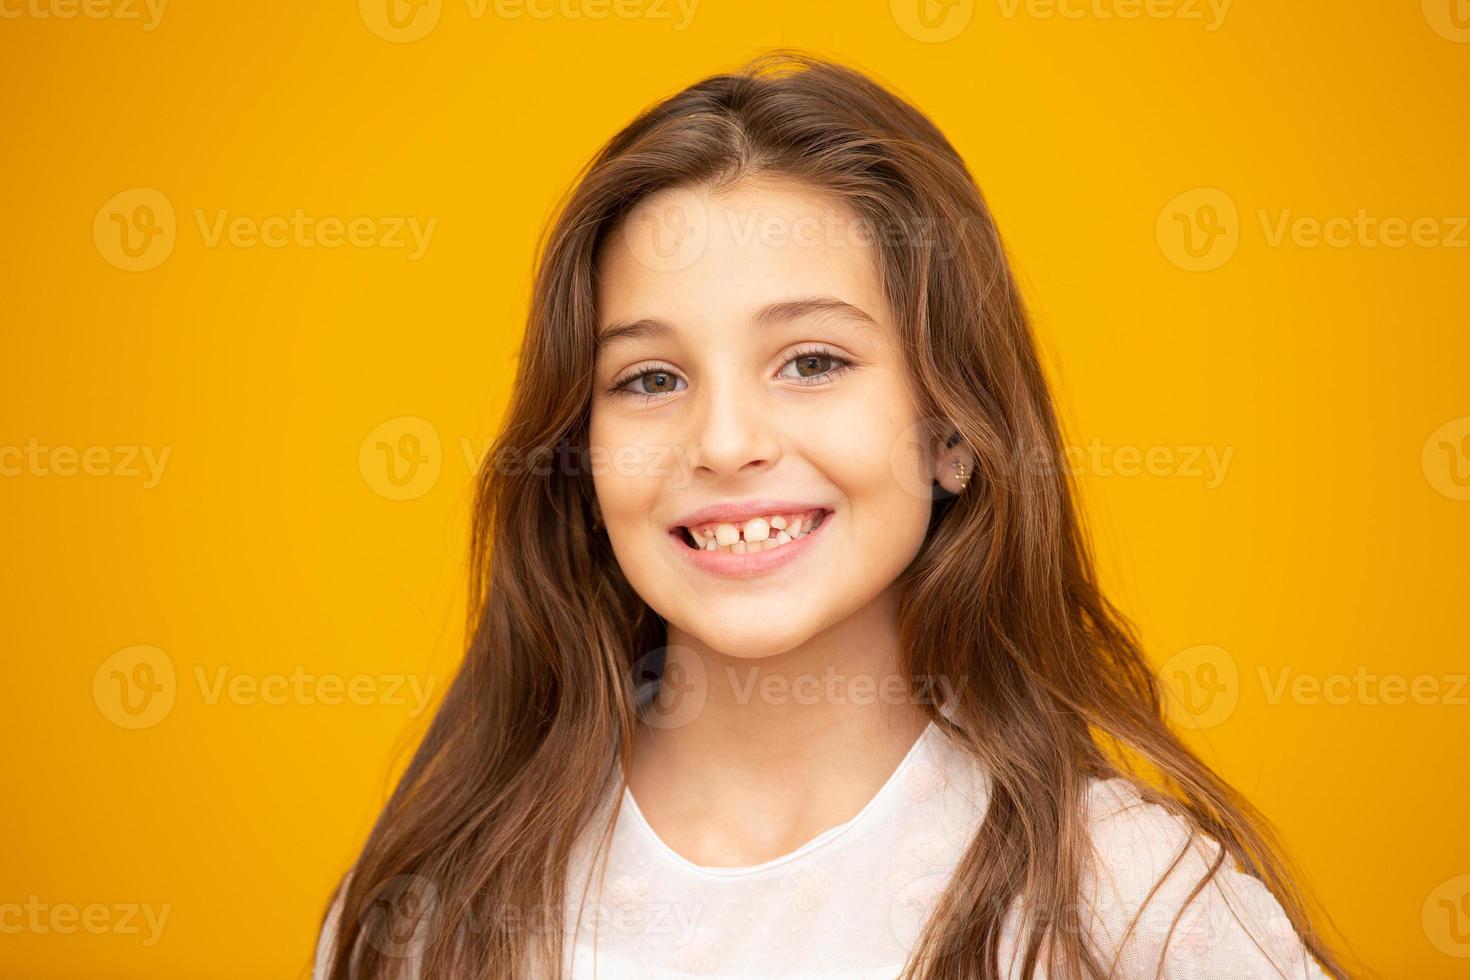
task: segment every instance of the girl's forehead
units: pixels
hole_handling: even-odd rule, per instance
[[[598,256],[598,310],[601,323],[648,317],[672,319],[753,312],[774,302],[811,295],[833,296],[864,309],[881,321],[884,311],[878,249],[850,210],[833,196],[789,183],[752,179],[717,194],[706,188],[672,188],[651,195],[634,208],[605,240]]]

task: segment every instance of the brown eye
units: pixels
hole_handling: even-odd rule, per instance
[[[780,376],[807,386],[829,383],[844,372],[852,368],[852,362],[847,359],[823,350],[815,349],[799,352],[786,362]],[[794,366],[795,370],[794,375],[790,369]]]
[[[638,380],[643,393],[652,394],[659,394],[674,390],[674,376],[671,372],[661,371],[655,371],[642,374]],[[653,379],[652,383],[647,379]]]
[[[633,398],[642,401],[660,400],[662,395],[678,392],[678,385],[682,380],[678,374],[669,369],[655,368],[625,375],[618,381],[609,386],[608,393],[613,396]]]
[[[824,354],[809,354],[800,356],[795,359],[799,376],[804,377],[818,376],[831,370],[830,366],[836,359]]]

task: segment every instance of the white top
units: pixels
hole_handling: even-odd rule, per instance
[[[702,867],[678,855],[658,837],[626,790],[600,897],[590,897],[570,960],[575,980],[593,980],[593,929],[586,917],[596,908],[601,919],[595,956],[597,980],[701,976],[715,980],[755,977],[891,980],[900,974],[908,953],[985,813],[988,782],[981,768],[932,721],[876,795],[851,819],[824,832],[790,853],[750,867]],[[1117,976],[1151,979],[1163,954],[1165,980],[1326,977],[1306,952],[1277,901],[1259,881],[1226,864],[1180,919],[1165,954],[1164,941],[1177,913],[1218,849],[1197,836],[1194,848],[1162,885],[1127,941]],[[1097,909],[1089,928],[1107,963],[1151,889],[1186,844],[1186,824],[1158,805],[1145,803],[1126,779],[1094,780],[1089,791],[1089,824],[1097,858],[1084,883],[1083,906]],[[1013,905],[1000,952],[1003,965],[1017,955],[1008,976],[1020,977],[1017,907]]]
[[[892,980],[900,974],[909,950],[985,813],[988,781],[979,766],[932,721],[879,791],[852,819],[823,832],[788,854],[748,867],[703,867],[680,856],[659,838],[625,789],[601,890],[589,890],[580,929],[566,953],[573,980],[652,980],[696,976],[717,980],[757,977]],[[1152,978],[1162,955],[1162,980],[1246,980],[1285,977],[1294,980],[1325,980],[1326,975],[1305,951],[1279,904],[1261,882],[1226,863],[1188,908],[1163,949],[1176,915],[1219,846],[1196,835],[1190,852],[1166,878],[1135,927],[1118,961],[1120,978]],[[1158,805],[1143,802],[1129,781],[1095,780],[1089,789],[1088,820],[1096,858],[1085,876],[1081,905],[1096,910],[1086,928],[1106,965],[1145,899],[1187,841],[1186,823]],[[570,929],[589,867],[586,842],[572,860],[566,921]],[[1014,905],[1000,944],[1004,976],[1019,977],[1017,910]],[[322,977],[324,947],[319,947],[317,977]]]

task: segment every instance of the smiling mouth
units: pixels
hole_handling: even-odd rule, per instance
[[[688,549],[731,554],[739,554],[775,550],[804,536],[819,527],[832,512],[822,507],[798,513],[765,515],[738,522],[711,522],[692,527],[681,526],[676,529],[676,534]]]

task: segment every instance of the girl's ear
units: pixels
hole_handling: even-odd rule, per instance
[[[975,466],[975,455],[963,441],[958,431],[951,430],[947,438],[935,439],[931,460],[934,481],[949,495],[964,494],[973,477]]]

